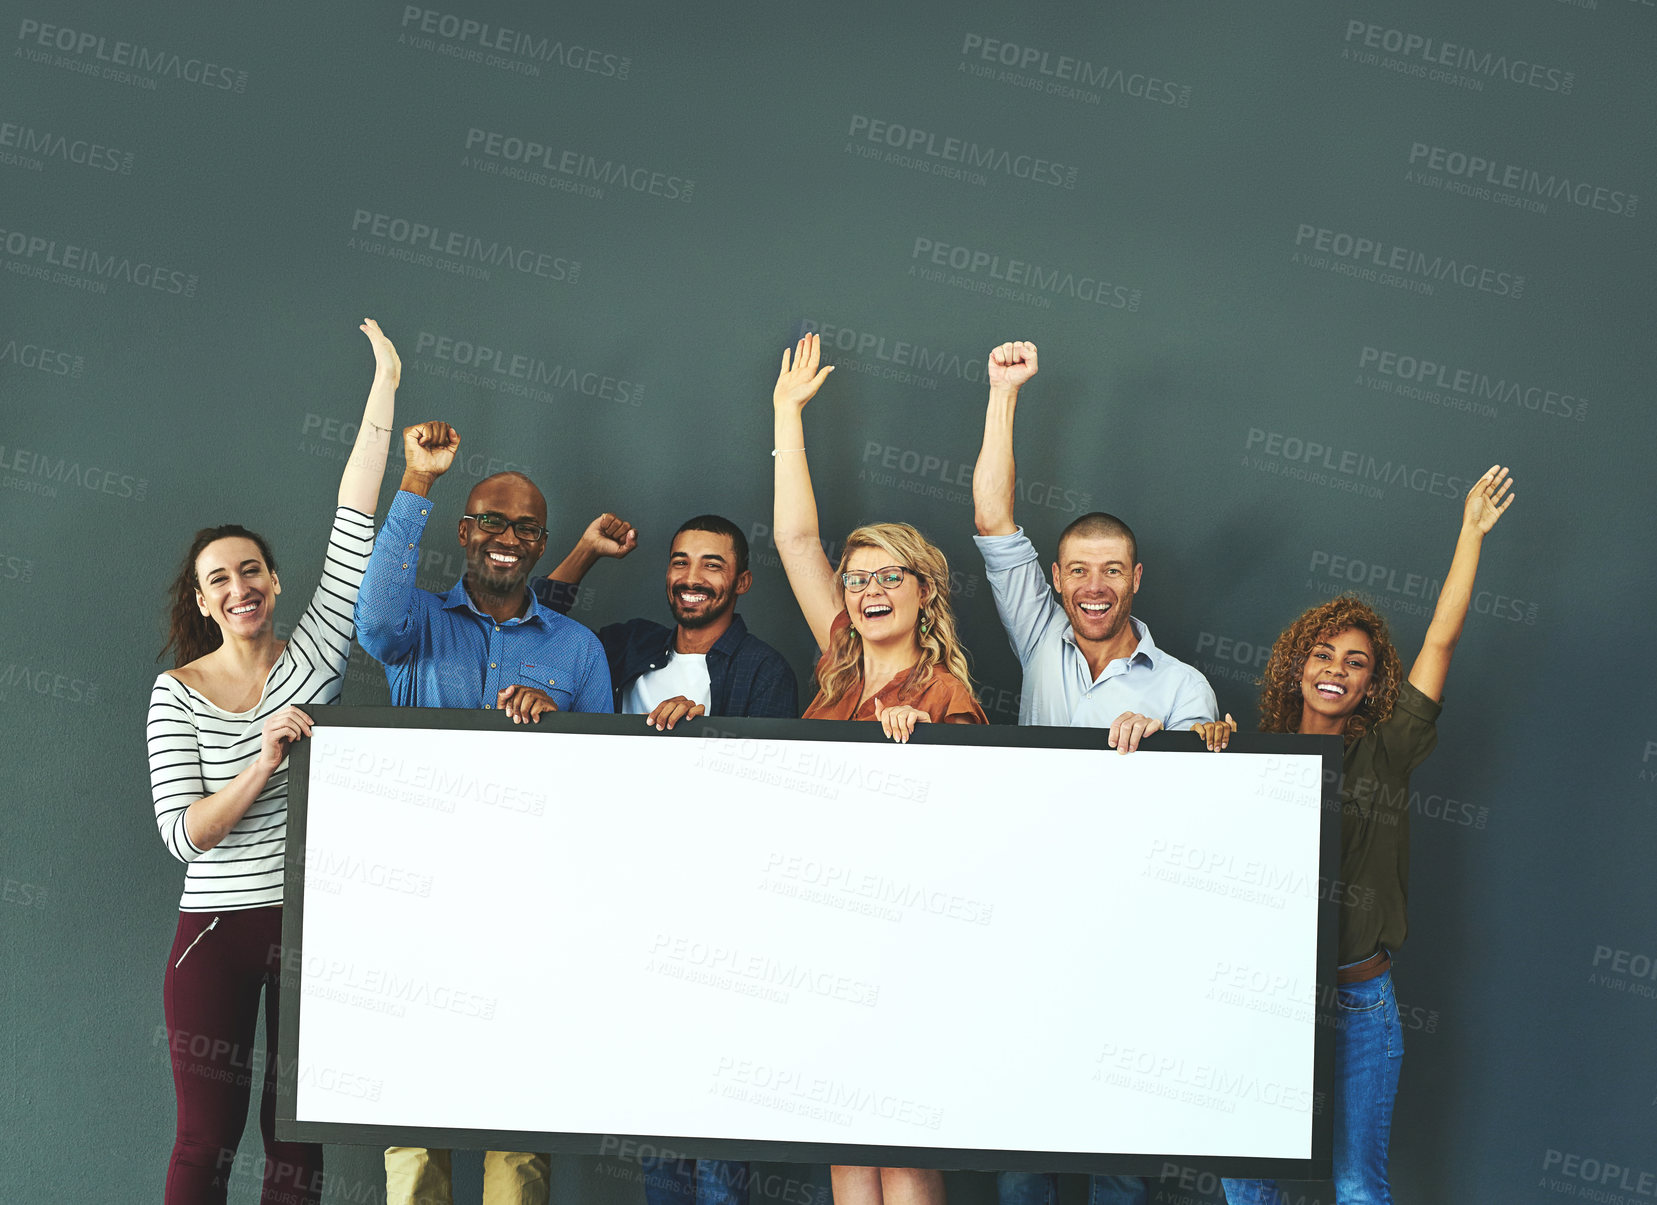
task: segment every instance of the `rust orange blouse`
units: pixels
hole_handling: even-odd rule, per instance
[[[850,690],[832,706],[826,705],[821,689],[801,717],[832,720],[875,720],[875,704],[878,699],[882,709],[901,704],[925,711],[932,722],[987,723],[987,717],[967,686],[957,677],[941,666],[935,666],[930,680],[922,690],[907,697],[900,695],[906,675],[899,675],[859,706],[860,690]],[[851,621],[843,610],[836,618],[831,629],[831,639]],[[817,665],[819,674],[827,657],[826,652]]]

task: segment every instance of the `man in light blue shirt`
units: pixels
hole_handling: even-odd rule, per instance
[[[1132,529],[1115,516],[1096,512],[1075,520],[1061,535],[1049,585],[1036,549],[1014,520],[1015,482],[1013,431],[1018,389],[1037,373],[1037,348],[1027,341],[1000,344],[990,355],[987,374],[990,386],[983,446],[972,477],[977,543],[984,558],[1001,620],[1023,671],[1020,724],[1109,727],[1109,744],[1125,754],[1136,749],[1142,737],[1160,729],[1183,730],[1216,718],[1217,700],[1204,675],[1157,647],[1147,626],[1132,616],[1132,604],[1143,574]],[[1056,1205],[1057,1183],[1053,1174],[1002,1172],[997,1179],[1001,1205]],[[1149,1191],[1140,1177],[1091,1176],[1089,1205],[1145,1205]]]
[[[1157,646],[1147,626],[1131,614],[1142,576],[1134,534],[1119,518],[1098,512],[1079,517],[1061,535],[1050,586],[1035,547],[1014,520],[1015,476],[1012,437],[1018,389],[1037,372],[1037,351],[1032,343],[1001,344],[991,355],[987,372],[991,385],[983,446],[973,474],[973,491],[977,537],[1002,623],[1023,670],[1020,724],[1110,727],[1110,745],[1131,752],[1143,736],[1160,729],[1183,730],[1216,718],[1216,697],[1202,674]]]

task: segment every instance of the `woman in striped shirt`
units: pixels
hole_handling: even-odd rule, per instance
[[[390,445],[400,358],[376,322],[370,318],[360,325],[373,347],[377,367],[359,430],[342,476],[319,587],[286,642],[277,638],[272,620],[280,587],[275,560],[265,539],[235,524],[198,531],[172,589],[168,650],[175,655],[175,668],[158,676],[152,692],[146,730],[155,817],[166,848],[188,866],[179,922],[164,977],[164,1006],[178,1107],[176,1136],[164,1191],[167,1205],[222,1204],[255,1079],[261,1079],[260,1120],[265,1149],[263,1202],[317,1202],[322,1187],[322,1147],[276,1141],[274,1134],[278,976],[281,970],[281,912],[289,746],[310,732],[311,719],[298,705],[335,702],[341,693],[351,643],[353,605],[373,544],[372,519]],[[262,988],[265,996],[266,1047],[257,1059],[252,1049]]]

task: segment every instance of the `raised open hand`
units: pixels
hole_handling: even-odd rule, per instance
[[[833,366],[820,366],[820,337],[813,333],[802,337],[793,349],[785,349],[777,382],[773,394],[774,406],[802,408],[816,393],[825,379],[833,370]]]
[[[430,420],[404,429],[404,448],[407,471],[426,474],[434,478],[439,477],[451,467],[460,443],[460,435],[451,425],[440,421]]]
[[[1026,341],[1013,341],[1002,344],[991,350],[987,368],[987,376],[991,386],[1018,389],[1038,372],[1037,348],[1033,343]]]
[[[400,359],[392,343],[373,318],[365,318],[358,328],[370,339],[376,362],[376,376],[388,380],[394,389],[399,385],[401,368]]]
[[[1481,535],[1489,532],[1515,500],[1517,494],[1508,492],[1513,484],[1508,468],[1494,464],[1470,489],[1464,504],[1463,527],[1477,530]]]

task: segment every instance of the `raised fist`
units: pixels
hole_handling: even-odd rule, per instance
[[[988,359],[987,376],[991,386],[1000,386],[1017,389],[1038,373],[1037,347],[1029,341],[1014,341],[1001,344],[992,350]]]
[[[460,444],[460,434],[448,423],[432,420],[406,428],[403,433],[405,458],[408,471],[426,474],[438,478],[450,468]]]
[[[581,540],[594,555],[603,557],[624,558],[637,547],[637,534],[632,525],[610,513],[604,513],[595,518],[584,531]]]

